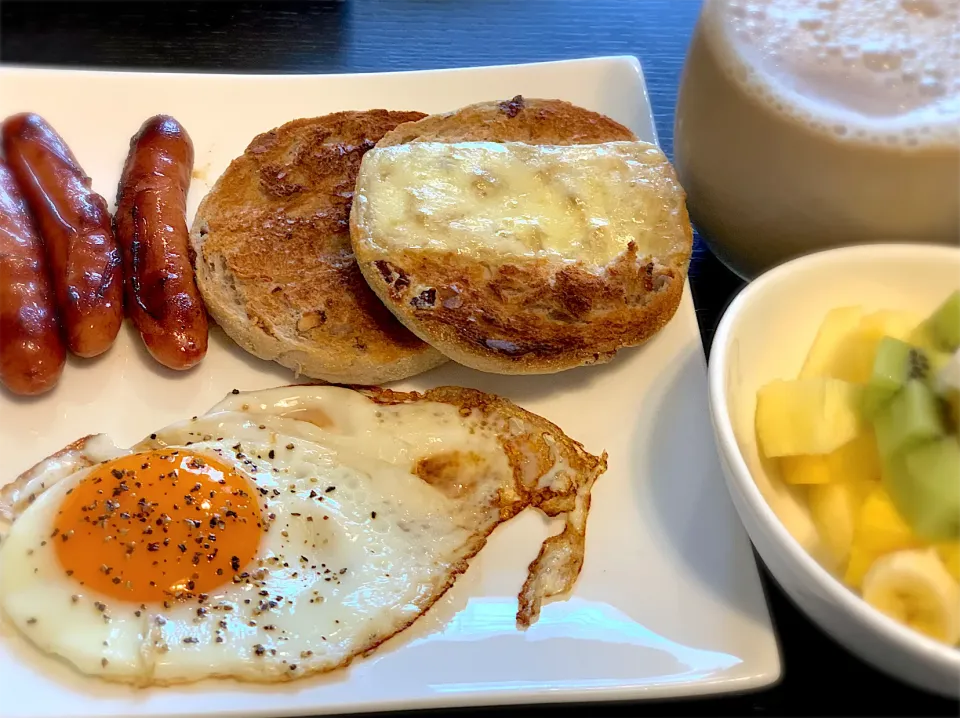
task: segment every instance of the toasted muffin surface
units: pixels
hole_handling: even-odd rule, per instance
[[[355,180],[362,155],[395,126],[424,117],[423,113],[371,110],[295,120],[254,138],[242,156],[234,160],[201,203],[191,231],[198,285],[212,316],[235,342],[257,357],[275,361],[303,375],[328,381],[371,384],[404,378],[440,365],[446,358],[405,329],[368,288],[355,261],[349,237],[348,221]]]
[[[377,144],[382,147],[420,141],[454,142],[471,141],[485,141],[498,142],[513,141],[534,144],[591,144],[621,140],[630,141],[638,139],[629,129],[605,116],[576,106],[563,100],[534,99],[517,96],[510,100],[474,104],[449,113],[431,115],[419,120],[401,125],[386,134]]]
[[[453,360],[481,370],[502,373],[547,373],[609,360],[621,348],[642,343],[670,321],[679,303],[692,247],[692,234],[681,188],[666,157],[655,146],[638,142],[629,130],[603,116],[561,101],[516,98],[506,102],[484,103],[400,126],[385,136],[360,167],[350,232],[360,267],[370,285],[404,324]],[[506,185],[499,196],[496,152],[479,162],[470,153],[485,143],[501,143],[504,151],[515,153]],[[600,218],[584,211],[583,202],[604,209]],[[547,156],[564,145],[596,145]],[[397,145],[416,142],[422,147],[405,153]],[[474,209],[472,193],[483,195],[481,210]],[[593,173],[588,182],[577,179],[579,171]],[[518,183],[535,189],[515,191]],[[412,197],[400,202],[404,190]]]

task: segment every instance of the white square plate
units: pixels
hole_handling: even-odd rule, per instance
[[[555,422],[594,453],[609,451],[609,469],[594,488],[584,569],[572,597],[546,605],[538,623],[524,633],[515,628],[516,597],[528,565],[552,527],[532,509],[498,530],[464,576],[420,622],[348,669],[329,676],[264,687],[217,680],[187,687],[133,689],[100,683],[40,654],[8,629],[0,639],[0,715],[25,717],[230,715],[265,716],[535,702],[689,696],[760,688],[780,678],[779,655],[750,546],[725,491],[708,415],[705,364],[689,286],[674,320],[644,347],[622,352],[613,363],[542,377],[490,376],[450,364],[401,384],[404,389],[455,383],[501,394]],[[522,95],[564,99],[611,116],[648,140],[656,139],[641,69],[636,59],[627,57],[500,67],[367,75],[287,76],[152,74],[0,69],[0,116],[30,109],[43,115],[64,137],[99,191],[112,202],[130,137],[150,114],[174,114],[193,136],[197,174],[189,196],[189,216],[232,158],[242,153],[252,136],[292,119],[345,109],[384,108],[442,112],[473,102]],[[233,388],[247,390],[292,383],[291,372],[248,356],[215,329],[207,358],[187,375],[167,371],[148,358],[129,323],[110,352],[98,360],[70,361],[56,391],[31,401],[0,394],[2,482],[83,434],[104,432],[124,446],[169,423],[205,411]]]

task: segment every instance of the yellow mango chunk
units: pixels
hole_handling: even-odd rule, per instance
[[[811,454],[828,454],[858,436],[862,429],[859,413],[861,386],[830,378],[814,378],[790,381],[776,380],[762,387],[758,393],[755,420],[760,449],[767,458]]]
[[[800,455],[796,456],[784,456],[780,458],[781,476],[786,483],[796,485],[812,485],[825,484],[831,481],[831,473],[827,461],[827,455]]]
[[[944,542],[935,546],[938,556],[952,577],[958,582],[960,582],[960,541],[954,541],[950,542]]]
[[[800,372],[799,378],[833,377],[836,365],[845,355],[844,345],[849,337],[860,324],[863,314],[862,307],[839,307],[828,312],[820,326]]]
[[[887,336],[903,341],[907,341],[911,334],[922,322],[923,317],[908,311],[890,310],[881,310],[865,315],[862,320],[859,329],[864,335],[875,338],[878,342],[882,337]]]
[[[878,345],[884,335],[907,341],[920,324],[922,318],[910,312],[883,310],[864,315],[861,307],[841,307],[833,310],[826,315],[800,373],[800,378],[819,377],[831,377],[854,383],[866,383],[870,379]]]
[[[883,310],[865,315],[855,330],[848,335],[838,348],[835,359],[827,375],[856,383],[865,383],[870,380],[879,344],[885,335],[906,341],[922,319],[908,312]]]
[[[786,483],[797,485],[819,485],[841,480],[853,482],[871,482],[879,479],[881,470],[879,452],[873,431],[868,426],[860,435],[828,454],[818,455],[785,456],[780,458],[781,476]]]
[[[843,579],[846,584],[854,589],[860,589],[862,585],[863,579],[877,558],[877,555],[865,551],[852,543],[849,554],[849,557]]]
[[[858,546],[878,555],[901,549],[919,547],[920,541],[913,533],[910,527],[899,513],[885,489],[877,484],[865,498],[859,514],[855,540]]]
[[[837,481],[810,487],[808,498],[811,514],[820,536],[838,567],[846,566],[855,534],[856,522],[866,490],[858,482]]]
[[[831,376],[855,383],[864,384],[868,382],[872,376],[873,366],[877,350],[881,337],[875,337],[859,328],[848,336],[841,349],[835,363],[831,368]]]
[[[919,547],[923,544],[915,535],[895,507],[885,489],[877,483],[863,501],[858,515],[844,580],[852,587],[858,588],[864,575],[874,560],[883,555],[895,551]]]
[[[856,437],[839,448],[827,455],[826,459],[831,476],[836,480],[841,480],[858,483],[874,482],[880,479],[881,471],[881,459],[874,432],[871,428],[867,428]]]

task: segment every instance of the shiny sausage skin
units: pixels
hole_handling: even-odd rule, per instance
[[[56,300],[68,347],[75,354],[82,357],[92,357],[103,353],[113,344],[123,320],[122,269],[106,201],[91,189],[91,180],[83,171],[65,142],[45,120],[36,114],[26,113],[7,118],[2,126],[3,146],[7,162],[30,209],[45,245]]]
[[[36,395],[48,391],[56,385],[62,373],[66,352],[60,331],[53,291],[48,272],[44,247],[12,174],[6,164],[0,161],[0,382],[16,395]]]
[[[207,312],[196,284],[190,258],[186,217],[186,198],[191,178],[194,156],[192,143],[185,129],[172,117],[159,115],[146,120],[132,140],[119,185],[115,221],[116,236],[123,256],[128,311],[149,352],[159,362],[170,369],[184,370],[196,365],[206,353],[208,337]]]

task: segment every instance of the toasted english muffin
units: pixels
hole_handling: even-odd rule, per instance
[[[362,155],[396,125],[424,117],[423,113],[373,110],[358,112],[341,112],[317,118],[295,120],[254,138],[243,154],[233,161],[201,203],[191,229],[197,282],[211,316],[238,345],[259,358],[273,360],[303,376],[334,382],[373,384],[409,377],[444,363],[445,357],[406,330],[370,291],[356,264],[349,239],[348,220],[355,179]]]
[[[482,371],[507,374],[549,373],[610,360],[620,348],[639,345],[670,321],[680,301],[692,247],[692,235],[683,192],[667,159],[655,145],[639,142],[628,129],[606,117],[562,101],[517,98],[508,101],[484,103],[404,124],[387,134],[362,160],[350,221],[352,243],[362,273],[378,296],[409,329],[453,360]]]

